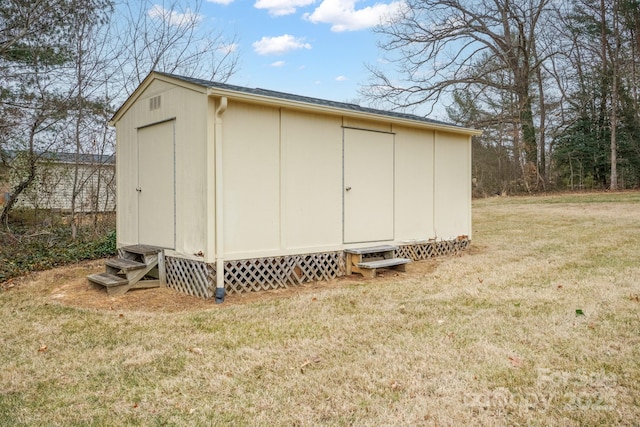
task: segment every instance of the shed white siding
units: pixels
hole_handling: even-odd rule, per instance
[[[418,241],[427,240],[436,236],[434,227],[434,132],[408,128],[397,128],[395,151],[395,225],[396,239],[400,241]]]
[[[138,99],[133,103],[116,123],[118,141],[117,148],[117,176],[118,198],[117,225],[118,244],[121,246],[142,243],[139,233],[139,221],[144,221],[148,228],[162,230],[164,217],[170,212],[162,211],[140,218],[139,207],[139,194],[136,190],[139,186],[139,130],[173,120],[175,124],[175,171],[162,170],[163,173],[175,174],[175,247],[168,248],[184,254],[194,254],[206,251],[207,230],[205,218],[207,214],[207,180],[202,178],[207,176],[207,109],[208,98],[205,92],[183,87],[157,80],[153,80]],[[160,97],[159,107],[153,109],[151,98]],[[157,156],[152,150],[141,154],[147,156]]]
[[[282,117],[282,166],[283,198],[282,202],[283,222],[286,226],[283,235],[284,246],[289,250],[298,250],[310,248],[317,252],[327,248],[332,249],[342,241],[342,131],[340,118],[293,111],[283,110]]]
[[[436,135],[435,152],[435,196],[434,200],[435,212],[435,236],[440,239],[453,239],[461,235],[467,235],[470,239],[472,234],[471,223],[471,145],[469,136],[465,137],[451,133],[437,131]]]
[[[280,250],[280,114],[279,109],[233,102],[232,100],[223,118],[224,189],[223,203],[224,217],[224,243],[225,255],[257,253],[267,253]]]
[[[400,243],[471,236],[471,216],[470,137],[475,131],[411,118],[387,116],[321,104],[317,105],[271,96],[261,96],[258,90],[245,92],[207,86],[153,73],[114,118],[117,131],[118,245],[147,244],[149,230],[167,230],[173,225],[173,239],[159,241],[171,254],[207,262],[337,251],[350,247],[384,243]],[[155,181],[164,181],[175,206],[161,206],[146,213],[141,211],[141,195],[149,185],[138,174],[158,164]],[[172,132],[173,152],[154,148],[153,141],[141,149],[141,135],[163,126],[163,133]]]

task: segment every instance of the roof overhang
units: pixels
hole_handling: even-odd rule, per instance
[[[361,112],[352,110],[345,108],[339,108],[298,101],[248,93],[218,88],[208,88],[207,92],[208,96],[218,98],[226,97],[231,100],[268,106],[276,106],[303,111],[354,118],[363,120],[378,121],[382,121],[393,124],[417,128],[436,130],[447,132],[474,136],[482,134],[482,130],[467,128],[441,123],[426,122],[402,118],[367,112]]]
[[[363,120],[382,121],[392,124],[416,128],[427,129],[473,136],[482,134],[482,131],[439,122],[425,121],[383,114],[385,112],[360,111],[328,105],[323,105],[292,99],[286,99],[278,97],[217,87],[211,87],[161,73],[151,72],[118,110],[114,114],[109,123],[112,127],[122,117],[141,96],[154,80],[158,80],[166,82],[207,95],[214,98],[220,98],[225,97],[229,100],[262,105],[267,106],[293,109],[307,112],[346,117]]]
[[[107,124],[114,127],[116,123],[131,107],[142,95],[152,82],[156,80],[163,81],[205,94],[207,92],[207,88],[203,86],[155,72],[151,72],[147,76],[114,114]]]

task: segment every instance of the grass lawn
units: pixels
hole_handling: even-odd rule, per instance
[[[407,274],[391,275],[371,281],[341,280],[338,285],[276,298],[173,312],[75,308],[57,302],[53,293],[64,273],[50,272],[46,281],[32,275],[0,293],[0,361],[0,425],[258,425],[262,426],[427,425],[637,425],[640,415],[640,192],[627,192],[488,199],[475,201],[472,247],[461,255],[410,264]]]

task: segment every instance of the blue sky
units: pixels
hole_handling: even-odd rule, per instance
[[[401,5],[401,1],[385,0],[205,0],[201,10],[201,25],[210,26],[227,34],[237,36],[237,48],[240,55],[240,69],[228,83],[251,87],[256,87],[339,101],[356,101],[359,97],[358,88],[369,80],[369,75],[364,64],[376,64],[383,53],[376,47],[379,36],[373,33],[372,27],[377,24],[382,16],[393,12]]]

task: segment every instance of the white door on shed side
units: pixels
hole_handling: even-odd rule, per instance
[[[394,240],[394,135],[390,133],[344,128],[344,243],[352,243]]]
[[[138,129],[138,207],[138,243],[157,246],[171,249],[175,249],[175,181],[174,146],[175,122],[172,120]]]

